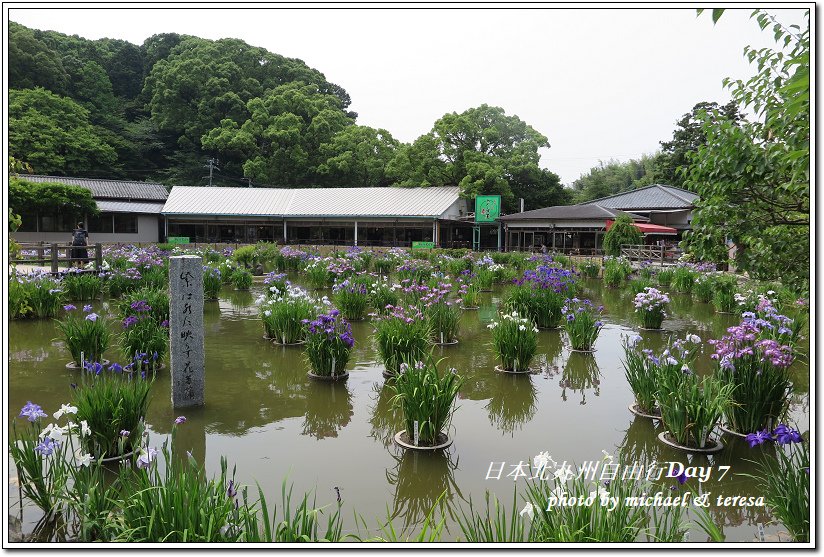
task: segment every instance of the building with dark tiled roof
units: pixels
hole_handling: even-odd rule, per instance
[[[161,212],[169,194],[166,187],[158,183],[148,182],[19,174],[21,180],[38,183],[55,183],[82,187],[90,191],[101,213],[97,216],[87,215],[83,220],[88,231],[90,243],[142,243],[157,242],[163,237],[163,224]],[[68,242],[76,221],[56,212],[52,214],[27,214],[22,210],[23,226],[13,235],[18,242]]]
[[[690,226],[694,204],[699,197],[694,193],[667,185],[656,184],[571,206],[556,206],[507,215],[500,217],[505,229],[506,249],[511,250],[534,250],[543,246],[560,251],[577,251],[581,253],[597,253],[601,248],[603,236],[618,216],[629,215],[644,235],[645,243],[675,244]]]

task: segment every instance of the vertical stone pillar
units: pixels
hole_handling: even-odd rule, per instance
[[[198,256],[185,255],[169,257],[170,305],[170,357],[172,400],[173,407],[178,408],[204,405],[205,369],[204,336],[203,314],[204,300],[202,259]]]

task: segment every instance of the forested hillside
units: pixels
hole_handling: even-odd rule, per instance
[[[549,146],[548,138],[500,107],[482,105],[459,114],[446,114],[432,125],[431,131],[408,145],[395,140],[387,130],[357,125],[347,91],[298,59],[287,58],[236,39],[207,40],[191,36],[172,34],[154,35],[138,46],[121,40],[105,39],[93,41],[54,32],[34,30],[9,22],[9,155],[30,165],[39,174],[159,180],[167,185],[204,185],[207,161],[216,161],[213,184],[292,187],[421,186],[456,185],[470,198],[479,193],[502,194],[507,212],[517,209],[518,198],[524,198],[526,209],[566,203],[570,200],[557,175],[540,167],[538,149]]]

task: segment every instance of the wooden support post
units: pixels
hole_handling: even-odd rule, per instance
[[[95,243],[95,268],[98,273],[102,271],[103,258],[102,253],[102,243]]]
[[[54,243],[50,244],[51,254],[51,272],[54,274],[58,273],[58,244]]]

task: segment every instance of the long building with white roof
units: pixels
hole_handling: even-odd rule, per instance
[[[161,212],[164,219],[165,236],[184,239],[192,243],[254,243],[258,241],[284,241],[290,244],[322,244],[392,246],[410,246],[412,241],[428,241],[444,247],[467,247],[471,245],[472,231],[466,200],[460,198],[458,187],[401,188],[304,188],[292,189],[270,188],[186,187],[177,186],[172,189]]]

